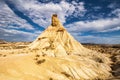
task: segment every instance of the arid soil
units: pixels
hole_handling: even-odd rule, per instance
[[[91,45],[94,47],[90,47],[90,45],[84,45],[84,47],[81,43],[74,39],[74,38],[64,27],[60,21],[57,16],[57,14],[53,14],[51,19],[52,19],[51,25],[46,28],[33,42],[29,44],[29,42],[7,42],[2,40],[0,44],[0,57],[1,55],[0,62],[0,80],[27,80],[77,80],[104,80],[109,78],[110,79],[119,79],[119,71],[120,73],[119,64],[119,45]],[[95,50],[90,50],[93,49]]]
[[[111,66],[112,70],[112,72],[111,72],[113,76],[114,77],[112,77],[108,80],[119,80],[120,78],[120,45],[113,45],[101,44],[103,45],[99,44],[82,44],[83,46],[89,49],[94,50],[100,52],[104,54],[110,54],[111,59],[113,62]],[[30,44],[32,42],[11,42],[1,41],[0,46],[0,50],[7,49],[5,50],[14,49],[20,49],[24,48]],[[4,57],[8,55],[4,55],[0,54],[0,56],[4,56]]]
[[[95,50],[104,54],[110,54],[111,58],[111,59],[113,62],[111,66],[112,70],[112,72],[111,72],[113,76],[114,77],[109,79],[112,80],[120,80],[120,44],[113,45],[101,44],[103,45],[97,44],[83,44],[85,48],[86,47],[90,49]]]
[[[24,48],[28,46],[28,44],[32,43],[30,42],[10,42],[4,41],[0,41],[0,50],[4,50],[15,49],[19,49]]]

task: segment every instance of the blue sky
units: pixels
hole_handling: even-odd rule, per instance
[[[4,39],[8,41],[31,41],[35,40],[38,35],[39,35],[50,25],[51,21],[51,15],[55,13],[59,15],[58,16],[60,20],[71,35],[73,35],[75,39],[76,39],[82,43],[91,43],[110,44],[120,44],[120,0],[0,0],[0,39]]]

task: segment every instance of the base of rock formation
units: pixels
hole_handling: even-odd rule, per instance
[[[3,50],[0,51],[0,53],[4,54],[5,55],[9,54],[9,56],[4,56],[0,57],[0,80],[76,80],[103,79],[107,79],[107,78],[112,76],[110,72],[111,70],[110,66],[111,62],[109,58],[110,56],[106,54],[102,54],[99,52],[94,51],[86,48],[84,47],[70,35],[67,31],[62,25],[57,17],[58,16],[54,14],[52,17],[52,22],[51,26],[48,27],[38,38],[25,48],[21,49]]]

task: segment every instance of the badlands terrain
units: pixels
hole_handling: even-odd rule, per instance
[[[83,45],[73,38],[62,25],[56,15],[55,13],[52,17],[52,21],[50,26],[41,34],[32,42],[9,42],[2,40],[0,42],[0,80],[103,80],[110,79],[108,80],[120,79],[119,75],[120,71],[120,59],[119,61],[120,55],[120,46],[118,45],[101,45],[87,44],[83,44]]]
[[[97,44],[83,43],[82,45],[87,48],[93,50],[100,52],[103,54],[109,54],[111,59],[113,62],[111,65],[112,71],[111,70],[112,77],[111,77],[106,80],[119,80],[120,78],[120,44],[115,45],[111,44],[113,45],[105,44]],[[8,42],[4,40],[1,40],[0,43],[0,50],[8,50],[19,49],[23,49],[28,46],[31,42]],[[14,53],[9,54],[11,53],[8,54],[5,54],[1,53],[0,55],[1,59],[2,57],[6,57],[12,54],[16,54]],[[38,56],[39,58],[39,55],[37,55],[33,58],[36,59],[37,59]]]
[[[83,44],[84,46],[85,47],[90,49],[93,50],[100,52],[103,54],[109,54],[111,59],[113,62],[111,66],[112,70],[111,72],[113,76],[114,77],[109,80],[120,80],[120,44],[110,44],[112,45],[108,44]]]

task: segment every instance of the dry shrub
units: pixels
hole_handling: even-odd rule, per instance
[[[6,57],[8,55],[3,55],[3,57]]]
[[[40,57],[41,56],[37,54],[36,57]]]
[[[41,59],[43,60],[38,60],[37,63],[38,64],[44,63],[45,61],[45,59]]]
[[[100,63],[104,63],[102,59],[98,57],[94,57],[94,59],[95,61]]]
[[[49,80],[53,80],[53,78],[49,78]]]
[[[43,57],[47,55],[46,54],[42,54]]]
[[[1,57],[3,55],[1,54],[0,54]]]

